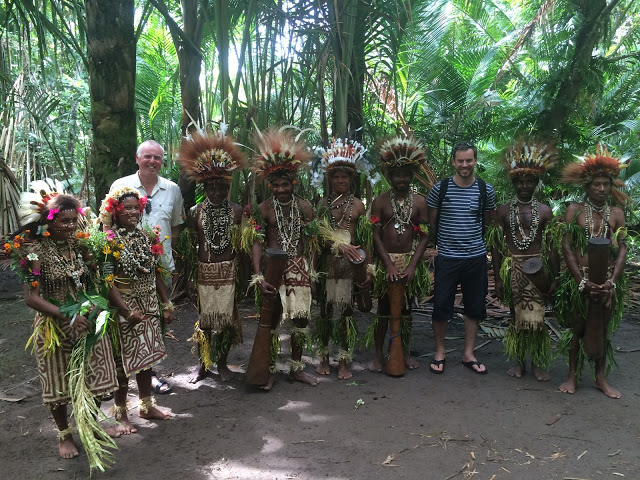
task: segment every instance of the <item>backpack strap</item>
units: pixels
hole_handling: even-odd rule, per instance
[[[439,224],[441,209],[443,203],[448,189],[449,183],[452,177],[448,177],[440,182],[440,187],[438,199],[438,208],[434,228],[435,226],[435,240],[437,245],[437,232]]]
[[[482,235],[484,239],[485,233],[484,209],[487,203],[487,186],[485,181],[478,177],[477,178],[479,191],[480,195],[479,214],[481,218],[482,226]]]

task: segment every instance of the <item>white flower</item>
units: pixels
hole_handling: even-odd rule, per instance
[[[27,255],[27,259],[30,261],[38,261],[39,259],[38,255],[35,253],[30,253]]]
[[[109,317],[109,312],[106,310],[102,310],[104,311],[101,311],[96,320],[96,328],[95,333],[98,334],[100,333],[103,327],[103,326]]]

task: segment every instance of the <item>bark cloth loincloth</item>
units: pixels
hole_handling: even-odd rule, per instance
[[[512,302],[515,314],[515,324],[516,330],[540,330],[545,328],[544,318],[545,314],[545,299],[543,295],[522,270],[523,264],[529,259],[540,255],[512,255],[511,276]]]
[[[282,321],[293,319],[303,319],[310,320],[311,298],[311,288],[309,273],[309,265],[305,257],[301,256],[300,257],[288,258],[284,274],[283,283],[279,289],[279,294],[283,310],[282,317]]]
[[[160,311],[156,293],[155,272],[151,272],[138,280],[127,282],[120,278],[117,286],[125,303],[130,310],[139,310],[148,318],[133,326],[121,316],[118,316],[118,328],[123,368],[127,376],[151,368],[166,358],[166,353],[160,325]]]
[[[198,262],[198,300],[200,316],[199,328],[217,333],[229,326],[234,327],[241,338],[242,329],[235,303],[236,287],[236,270],[237,264],[236,260],[208,263]]]

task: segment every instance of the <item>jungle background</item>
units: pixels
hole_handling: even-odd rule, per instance
[[[274,125],[292,125],[305,130],[309,145],[323,145],[334,135],[350,133],[367,147],[373,161],[378,142],[387,135],[412,132],[428,147],[429,167],[417,187],[423,194],[431,181],[453,173],[448,154],[456,141],[474,141],[480,149],[478,174],[495,185],[500,202],[513,194],[500,162],[502,149],[522,135],[556,142],[564,164],[603,143],[630,165],[622,173],[634,202],[625,208],[629,225],[640,225],[637,206],[640,196],[640,2],[629,0],[427,0],[239,1],[217,0],[3,0],[0,13],[0,236],[16,230],[19,193],[34,179],[53,176],[95,209],[115,178],[134,172],[137,143],[151,137],[166,146],[164,175],[179,182],[188,205],[196,202],[197,190],[180,177],[176,159],[181,136],[196,125],[216,127],[222,119],[250,155],[252,132]],[[173,393],[157,400],[175,416],[170,422],[147,422],[132,414],[140,433],[120,439],[116,464],[99,478],[158,478],[321,479],[394,478],[568,479],[637,477],[640,403],[638,285],[635,280],[624,321],[613,339],[619,366],[609,378],[624,396],[615,402],[591,387],[588,372],[573,397],[556,390],[568,371],[559,359],[550,368],[552,381],[539,384],[528,375],[519,380],[510,378],[495,324],[482,327],[477,353],[491,374],[477,377],[459,363],[463,345],[461,315],[449,328],[447,373],[433,376],[427,369],[434,350],[428,311],[415,311],[413,351],[422,367],[399,380],[365,371],[372,353],[358,345],[352,383],[325,376],[316,390],[285,381],[283,375],[268,396],[248,389],[241,375],[223,385],[215,375],[194,386],[187,381],[194,362],[189,341],[198,312],[190,302],[181,302],[166,340],[169,357],[157,369],[174,387]],[[0,270],[0,478],[89,478],[86,456],[67,462],[56,457],[54,426],[42,405],[35,361],[24,348],[34,314],[24,306],[20,286],[8,270]],[[235,372],[242,373],[250,353],[256,321],[254,304],[247,298],[240,307],[246,340],[228,358]],[[559,213],[566,202],[581,193],[557,183],[558,167],[545,180],[539,195]],[[232,199],[243,204],[266,193],[248,170],[233,177]],[[360,193],[366,201],[387,187],[383,180],[373,186],[361,178]],[[489,304],[493,323],[509,314],[497,301]],[[320,193],[300,181],[300,194],[309,198]],[[359,332],[366,331],[370,317],[358,314]],[[314,359],[304,356],[311,373]]]
[[[430,171],[425,185],[452,172],[448,153],[456,141],[473,141],[480,147],[479,174],[495,186],[502,201],[512,194],[505,176],[501,174],[500,151],[522,135],[556,142],[565,163],[604,142],[630,166],[623,172],[633,199],[639,200],[640,142],[640,4],[631,0],[493,0],[364,1],[360,0],[309,1],[215,0],[5,0],[0,7],[0,92],[1,102],[0,167],[0,235],[15,231],[18,192],[27,188],[32,179],[54,176],[95,208],[115,178],[135,171],[135,148],[140,141],[151,138],[166,146],[165,175],[179,182],[188,206],[195,202],[195,187],[179,177],[176,157],[181,136],[197,126],[215,128],[221,120],[250,154],[252,132],[274,125],[289,125],[309,130],[305,136],[310,146],[325,145],[331,136],[349,134],[366,146],[373,162],[377,143],[387,135],[412,132],[428,147]],[[265,191],[246,170],[234,178],[232,200],[243,203]],[[547,181],[540,195],[558,210],[575,193],[556,183],[558,167]],[[361,196],[368,200],[386,186],[383,181],[373,186],[362,179]],[[638,224],[635,204],[627,209],[629,223]],[[315,192],[301,181],[301,195],[311,197]]]

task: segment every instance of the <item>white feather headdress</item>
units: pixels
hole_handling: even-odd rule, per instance
[[[47,211],[46,204],[56,195],[65,193],[62,183],[56,179],[44,178],[46,179],[31,182],[30,187],[30,191],[21,193],[19,214],[20,218],[20,224],[23,226],[36,222],[41,222],[43,216]]]

